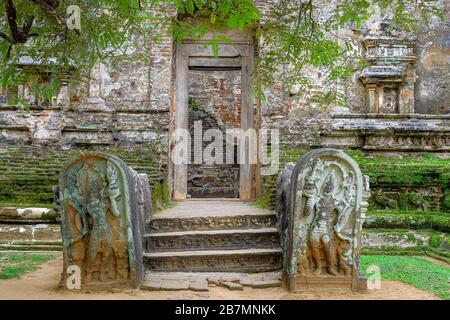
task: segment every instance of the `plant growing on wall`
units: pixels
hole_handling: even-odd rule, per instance
[[[143,50],[139,50],[154,26],[154,16],[151,11],[156,2],[151,0],[37,0],[0,0],[0,77],[3,88],[13,87],[25,80],[33,94],[48,100],[53,98],[66,74],[70,74],[71,81],[85,81],[93,65],[98,61],[118,61],[122,59],[143,60],[149,55]],[[47,76],[46,82],[41,79],[44,72]]]
[[[381,26],[383,34],[396,33],[402,32],[406,34],[414,32],[419,23],[427,24],[432,17],[441,17],[443,8],[439,7],[440,0],[405,0],[401,1],[381,0],[342,0],[334,1],[312,0],[280,0],[275,2],[271,8],[269,17],[259,29],[259,34],[262,40],[258,62],[258,69],[260,85],[257,89],[262,97],[264,88],[273,84],[275,79],[281,78],[286,90],[296,94],[308,90],[313,93],[310,97],[310,102],[318,102],[323,105],[331,103],[345,104],[344,96],[340,92],[339,87],[343,79],[349,78],[356,70],[363,67],[364,63],[360,56],[360,51],[349,33],[357,35],[362,31],[364,24],[376,17],[378,21],[384,22]],[[319,80],[311,75],[319,76]]]
[[[256,91],[260,97],[264,97],[264,89],[281,79],[285,89],[299,91],[303,88],[315,88],[309,70],[320,70],[324,83],[329,90],[317,92],[312,98],[322,103],[337,102],[337,89],[335,85],[341,79],[349,77],[359,64],[353,43],[339,33],[340,28],[359,30],[377,11],[390,18],[390,26],[409,32],[420,22],[426,23],[432,15],[440,16],[443,9],[438,6],[443,2],[439,0],[339,0],[328,2],[321,0],[283,0],[267,2],[269,15],[262,22],[259,10],[251,0],[17,0],[0,0],[0,74],[3,87],[10,87],[26,80],[37,95],[45,96],[49,100],[57,91],[64,74],[71,74],[70,81],[86,81],[92,66],[98,61],[119,61],[125,59],[145,62],[149,55],[145,47],[149,35],[155,34],[154,30],[160,26],[169,27],[176,42],[188,36],[200,37],[213,29],[249,29],[254,31],[260,42],[257,64],[258,77]],[[217,54],[219,43],[232,41],[222,36],[217,36],[208,42]],[[42,81],[42,73],[36,73],[35,69],[24,67],[31,64],[39,64],[44,70],[46,80]],[[194,22],[201,20],[205,23],[200,25]],[[168,10],[179,14],[167,14]]]
[[[309,97],[309,102],[317,102],[323,105],[332,103],[345,104],[345,98],[340,93],[338,86],[342,79],[349,78],[355,70],[362,67],[364,63],[359,56],[359,50],[348,35],[340,33],[341,29],[354,30],[356,34],[361,31],[364,24],[377,14],[379,19],[389,19],[389,24],[383,27],[386,34],[392,29],[396,31],[413,32],[419,22],[427,24],[432,16],[442,16],[442,0],[404,0],[400,1],[382,0],[340,0],[334,1],[312,0],[282,0],[268,2],[267,15],[262,22],[260,13],[251,0],[172,0],[179,14],[173,23],[173,32],[175,40],[180,41],[187,36],[201,37],[209,31],[226,28],[254,31],[259,41],[259,56],[257,60],[257,69],[258,81],[255,86],[258,97],[264,98],[264,89],[273,85],[275,81],[281,80],[286,91],[301,93],[305,89],[315,93]],[[218,43],[231,41],[222,36],[218,36],[209,42],[218,53]],[[313,90],[319,87],[312,74],[320,73],[320,90]],[[202,25],[198,25],[198,18],[205,18]],[[196,19],[185,19],[188,16]]]

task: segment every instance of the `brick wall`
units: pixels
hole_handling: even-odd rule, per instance
[[[188,194],[194,197],[239,197],[239,166],[237,163],[229,165],[226,164],[225,143],[226,128],[240,128],[240,116],[241,82],[240,70],[213,71],[197,70],[191,70],[189,73],[189,129],[191,133],[191,137],[194,137],[194,121],[201,121],[203,133],[209,129],[219,129],[223,134],[223,142],[222,144],[224,152],[222,159],[223,164],[192,164],[188,165]],[[203,141],[203,148],[200,153],[212,142],[210,141]],[[196,151],[192,142],[192,161]]]

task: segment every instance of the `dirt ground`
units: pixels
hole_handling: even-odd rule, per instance
[[[283,300],[322,299],[363,300],[371,299],[382,300],[435,300],[440,298],[430,293],[426,292],[401,282],[393,281],[382,281],[381,290],[372,290],[367,293],[299,293],[291,294],[282,288],[256,289],[245,287],[243,291],[231,291],[222,287],[209,287],[209,297],[205,297],[205,293],[198,293],[190,291],[155,291],[125,290],[117,292],[86,292],[62,290],[57,289],[63,260],[59,258],[45,264],[37,271],[27,274],[18,280],[0,280],[0,300],[8,299],[13,300],[18,299],[35,300],[44,299],[55,300],[78,299],[132,300],[139,299],[145,300],[170,299],[206,299],[229,300],[258,299],[262,300],[267,299]]]

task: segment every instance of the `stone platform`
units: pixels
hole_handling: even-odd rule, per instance
[[[154,215],[150,220],[146,222],[144,265],[147,271],[194,272],[267,272],[281,269],[282,263],[282,252],[280,246],[279,237],[276,227],[276,216],[274,212],[262,209],[251,204],[232,199],[193,199],[175,203],[174,207]]]

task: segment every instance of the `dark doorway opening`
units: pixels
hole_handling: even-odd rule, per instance
[[[188,114],[188,128],[192,139],[191,144],[191,162],[187,169],[187,189],[188,197],[195,198],[239,198],[240,167],[237,161],[237,144],[233,148],[233,155],[227,154],[226,137],[227,129],[240,129],[241,111],[241,67],[199,67],[189,67]],[[202,139],[201,150],[195,147],[195,140],[199,135],[199,124],[201,124],[201,133]],[[211,163],[205,158],[209,154],[213,155],[218,162]],[[215,154],[218,149],[211,147],[212,143],[216,146],[220,144],[222,153]],[[214,135],[210,128],[221,132],[221,136]],[[202,163],[193,163],[194,159],[202,158]],[[194,130],[197,125],[197,131]]]

